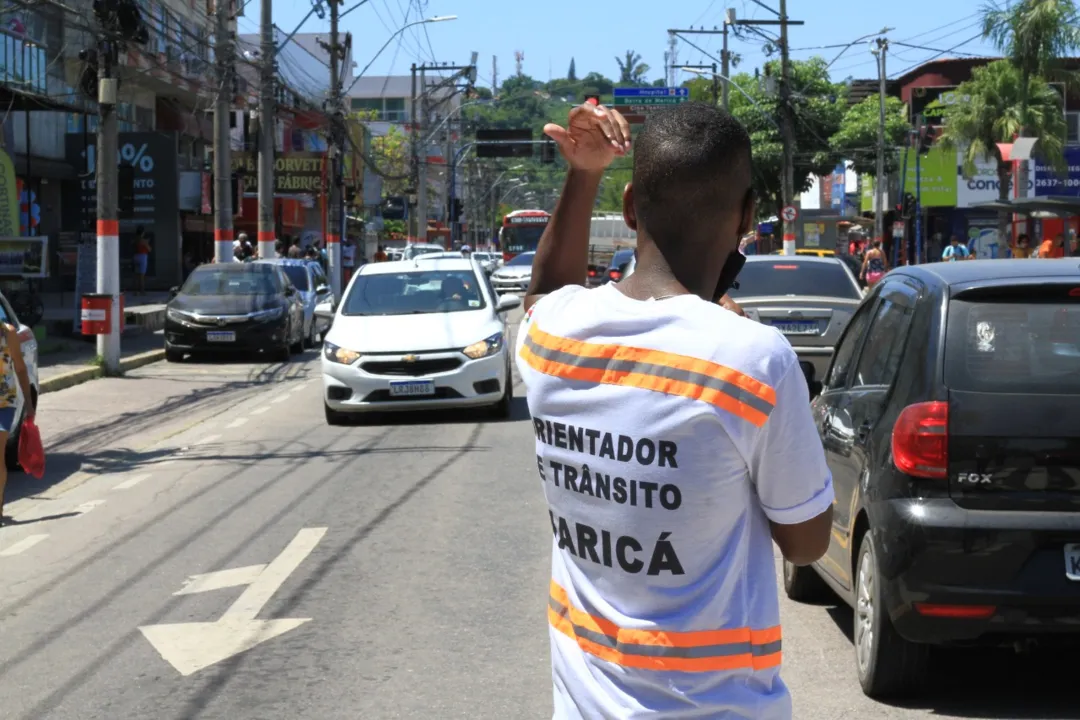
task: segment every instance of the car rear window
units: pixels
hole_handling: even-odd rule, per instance
[[[777,259],[747,262],[738,276],[738,287],[730,290],[729,295],[735,298],[745,298],[759,296],[822,296],[849,299],[861,299],[861,293],[840,261],[812,262],[801,261],[796,258]]]
[[[951,301],[947,321],[945,364],[945,384],[953,390],[997,393],[1056,394],[1080,394],[1080,298],[1042,290],[1043,297],[1024,299],[968,299]]]

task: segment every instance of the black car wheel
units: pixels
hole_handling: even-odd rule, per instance
[[[511,415],[514,394],[512,377],[508,369],[506,377],[506,381],[504,393],[498,403],[493,406],[492,410],[492,414],[495,418],[502,419],[508,419]]]
[[[165,362],[176,363],[182,362],[184,358],[184,353],[176,349],[170,347],[166,344],[165,351]]]
[[[853,643],[859,681],[865,694],[874,699],[902,696],[919,687],[926,678],[930,647],[909,642],[897,634],[884,606],[880,578],[879,552],[872,534],[867,531],[860,545],[856,573]]]
[[[830,598],[831,591],[819,574],[811,566],[797,566],[784,559],[782,563],[783,567],[783,587],[788,598],[794,601],[804,603],[818,603]]]

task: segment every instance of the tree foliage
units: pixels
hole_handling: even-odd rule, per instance
[[[650,66],[642,61],[642,56],[638,53],[632,50],[627,50],[623,57],[616,57],[615,59],[619,69],[619,77],[618,82],[622,85],[640,85],[647,84],[645,77],[649,72]]]
[[[805,61],[791,60],[790,69],[794,123],[794,189],[797,194],[810,188],[813,176],[830,173],[839,159],[828,140],[839,132],[847,108],[845,87],[830,80],[826,63],[822,58],[816,57]],[[780,129],[780,101],[778,96],[748,72],[734,76],[729,98],[731,113],[742,122],[751,135],[754,158],[754,188],[763,214],[779,214],[782,204],[783,147]],[[766,75],[779,76],[780,61],[770,61],[766,66]]]
[[[860,173],[875,173],[880,119],[880,97],[870,96],[849,108],[844,115],[838,131],[830,137],[830,144],[837,153],[854,164],[855,170]],[[890,174],[898,169],[898,155],[893,149],[904,145],[911,130],[907,117],[907,108],[899,98],[887,97],[886,103],[885,145],[887,149],[885,156],[885,171]]]

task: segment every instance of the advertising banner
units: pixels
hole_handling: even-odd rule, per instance
[[[326,186],[324,167],[324,154],[308,152],[293,152],[275,158],[274,195],[321,194]],[[257,166],[257,156],[250,152],[232,152],[232,171],[243,174],[243,190],[245,194],[257,192],[258,171]]]
[[[44,236],[35,236],[31,237],[0,237],[0,277],[17,277],[42,278],[47,277],[47,252],[48,238]]]
[[[1065,159],[1069,168],[1065,176],[1058,175],[1052,167],[1040,160],[1034,160],[1034,172],[1029,175],[1033,176],[1034,196],[1057,196],[1080,197],[1080,148],[1070,147],[1065,150]]]
[[[0,236],[14,236],[19,234],[20,226],[20,210],[18,182],[14,166],[10,155],[4,150],[0,150]]]
[[[981,158],[975,161],[975,172],[970,178],[964,177],[963,165],[964,161],[964,151],[957,151],[957,208],[969,208],[977,204],[994,201],[1000,199],[996,158]],[[1030,196],[1035,183],[1029,172],[1028,192]],[[1012,179],[1010,176],[1008,192],[1009,198],[1013,196]]]
[[[836,166],[830,178],[832,185],[830,200],[830,206],[833,210],[842,211],[844,206],[844,200],[846,192],[845,164],[841,163]]]
[[[920,203],[922,207],[957,207],[957,165],[955,152],[935,147],[920,158],[919,169]],[[904,187],[906,192],[915,193],[917,172],[914,152],[908,156]]]

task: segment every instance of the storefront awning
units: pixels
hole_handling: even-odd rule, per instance
[[[1045,213],[1061,216],[1080,215],[1080,197],[1060,196],[1047,196],[1043,197],[1012,198],[1004,201],[1000,200],[974,204],[970,207],[976,209],[1024,214]]]

